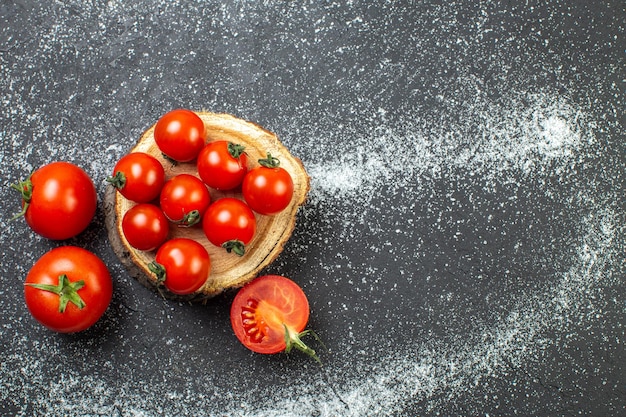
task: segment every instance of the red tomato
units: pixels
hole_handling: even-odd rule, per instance
[[[247,172],[247,161],[248,159],[243,146],[226,141],[215,141],[207,144],[200,153],[197,160],[197,167],[200,178],[210,187],[220,190],[231,190],[241,185],[244,177]]]
[[[157,248],[166,241],[169,233],[169,223],[167,219],[160,208],[154,205],[146,203],[142,203],[134,206],[126,212],[122,220],[122,229],[125,237],[129,244],[138,250],[147,251],[151,251]]]
[[[55,331],[66,333],[77,332],[87,329],[97,322],[104,313],[109,305],[112,297],[113,287],[110,274],[106,266],[100,258],[91,252],[75,246],[63,246],[51,250],[42,256],[33,266],[26,277],[25,288],[25,298],[27,306],[33,317],[43,325]]]
[[[64,240],[75,236],[87,228],[95,214],[97,205],[97,196],[95,187],[91,179],[86,172],[74,164],[66,162],[54,162],[43,166],[37,170],[26,180],[12,185],[12,187],[22,193],[22,200],[23,209],[19,215],[24,215],[26,221],[33,231],[46,238],[57,240]]]
[[[245,200],[252,210],[260,214],[267,215],[275,214],[285,209],[291,201],[293,195],[294,187],[293,181],[290,174],[284,169],[279,166],[279,161],[268,154],[268,158],[259,160],[260,166],[247,173],[243,181],[242,192]]]
[[[162,189],[160,197],[160,206],[167,218],[174,222],[178,223],[182,226],[191,226],[199,222],[211,201],[211,196],[205,184],[198,178],[189,174],[180,174],[175,176],[166,182]]]
[[[173,293],[181,295],[193,293],[197,290],[205,283],[209,276],[211,263],[207,250],[199,243],[194,240],[186,238],[175,238],[165,242],[158,250],[154,262],[149,265],[150,270],[156,275],[158,281],[164,284],[167,289]]]
[[[151,155],[141,152],[136,152],[125,155],[121,158],[114,167],[113,176],[106,179],[126,198],[137,203],[145,203],[150,202],[158,197],[165,180],[164,168],[158,160]]]
[[[293,346],[320,361],[314,351],[302,342],[301,337],[312,332],[304,329],[309,319],[309,304],[306,296],[300,287],[294,282],[286,277],[275,275],[265,275],[255,279],[240,289],[232,303],[230,313],[231,325],[236,336],[244,346],[257,353],[271,354],[283,351],[290,351]]]
[[[169,112],[164,115],[157,121],[154,131],[154,139],[161,152],[171,159],[180,162],[187,162],[196,158],[198,154],[204,146],[206,138],[205,126],[203,121],[195,112],[185,109],[178,109]]]
[[[252,239],[256,231],[256,220],[254,214],[250,209],[243,201],[233,198],[221,198],[211,205],[204,214],[202,226],[206,236],[211,243],[217,246],[221,246],[229,252],[233,252],[239,256],[243,256],[245,252],[245,247]]]

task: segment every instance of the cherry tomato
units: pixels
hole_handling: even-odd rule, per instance
[[[202,226],[207,239],[214,245],[223,247],[229,252],[233,252],[239,256],[243,256],[245,252],[245,247],[252,239],[256,231],[256,220],[254,214],[244,202],[235,198],[226,197],[218,200],[211,205],[204,214]]]
[[[11,186],[22,194],[22,211],[16,217],[23,215],[27,223],[34,232],[46,238],[57,240],[64,240],[75,236],[87,228],[95,214],[97,205],[97,196],[95,187],[89,175],[79,167],[71,163],[65,162],[53,162],[39,168],[27,179]]]
[[[162,210],[169,220],[178,223],[182,226],[191,226],[199,222],[211,201],[211,196],[205,184],[198,178],[189,174],[179,174],[167,181],[163,186],[160,197],[160,205]]]
[[[194,240],[186,238],[175,238],[165,242],[158,250],[154,261],[149,265],[149,269],[156,275],[158,282],[163,283],[168,290],[175,294],[183,295],[192,293],[199,289],[206,281],[209,276],[211,264],[209,255],[207,251],[201,244]]]
[[[154,139],[161,152],[171,159],[180,162],[187,162],[196,158],[198,154],[204,146],[206,139],[206,135],[204,123],[200,117],[192,111],[185,109],[179,109],[168,112],[157,121],[154,131]]]
[[[30,270],[25,281],[25,298],[28,309],[34,318],[45,326],[55,331],[66,333],[78,332],[87,329],[97,322],[104,313],[109,305],[112,298],[113,287],[110,274],[106,266],[100,258],[91,252],[75,246],[63,246],[51,250],[38,259]]]
[[[309,318],[309,304],[306,296],[300,287],[294,282],[286,277],[275,275],[265,275],[255,279],[241,288],[232,302],[230,313],[230,318],[233,331],[241,343],[249,349],[257,353],[270,354],[284,351],[289,352],[293,346],[319,361],[314,350],[302,343],[301,337],[313,332],[305,329]]]
[[[115,166],[112,177],[107,178],[107,181],[115,187],[125,198],[138,203],[145,203],[150,202],[158,197],[165,180],[164,168],[158,160],[151,155],[141,152],[133,152],[122,157]]]
[[[197,167],[200,178],[210,187],[220,190],[231,190],[241,185],[244,177],[247,172],[247,161],[248,159],[243,146],[227,141],[215,141],[207,144],[200,153],[197,160]]]
[[[142,203],[134,206],[126,212],[122,220],[122,229],[125,237],[129,244],[138,250],[147,251],[151,251],[157,248],[166,241],[169,233],[169,222],[160,208],[152,204]]]
[[[260,166],[248,172],[243,180],[242,191],[245,200],[252,210],[260,214],[267,215],[275,214],[285,209],[289,204],[293,195],[294,185],[290,174],[284,169],[279,166],[279,160],[268,154],[267,159],[259,159]]]

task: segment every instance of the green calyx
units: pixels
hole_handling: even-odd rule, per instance
[[[222,247],[229,253],[233,252],[234,253],[239,256],[243,256],[245,253],[245,247],[244,243],[238,240],[231,240],[222,244]]]
[[[157,283],[160,284],[164,282],[166,278],[166,270],[164,266],[160,264],[155,261],[152,262],[148,264],[148,268],[156,277]]]
[[[274,157],[268,151],[266,159],[259,159],[258,161],[261,166],[269,168],[276,168],[280,166],[280,161],[279,159]]]
[[[293,348],[295,348],[300,351],[312,358],[322,366],[322,362],[314,350],[305,344],[302,340],[302,338],[308,335],[312,335],[323,347],[324,345],[320,338],[318,337],[316,333],[311,330],[305,330],[299,333],[295,332],[291,330],[284,324],[283,325],[285,332],[285,341],[286,345],[285,352],[290,353]]]
[[[59,306],[58,311],[63,314],[69,302],[75,304],[79,309],[83,309],[86,305],[78,293],[78,290],[84,287],[85,283],[83,280],[74,282],[70,282],[68,277],[64,273],[58,276],[59,281],[57,285],[27,283],[28,286],[41,290],[51,292],[59,296]]]
[[[25,215],[29,205],[32,198],[33,185],[30,177],[23,181],[19,181],[18,183],[9,185],[20,193],[23,201],[22,210],[12,217],[11,220],[14,220]]]
[[[200,222],[201,218],[201,213],[197,210],[193,210],[184,215],[182,220],[178,223],[178,226],[183,227],[190,227]]]
[[[117,189],[119,190],[123,188],[125,188],[124,187],[126,183],[126,177],[124,173],[120,171],[117,171],[113,176],[106,178],[106,181]]]
[[[231,156],[236,159],[237,159],[244,153],[245,149],[246,148],[242,145],[229,142],[227,146],[228,151]]]

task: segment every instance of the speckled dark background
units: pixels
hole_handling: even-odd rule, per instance
[[[626,416],[626,293],[624,255],[625,186],[624,81],[626,12],[621,1],[417,2],[166,1],[34,2],[0,2],[0,161],[2,165],[0,311],[0,416],[72,415],[143,416],[170,415],[474,415]],[[321,353],[323,368],[299,354],[263,356],[250,353],[233,338],[228,318],[231,293],[200,306],[162,300],[130,278],[109,247],[101,208],[87,231],[68,242],[52,242],[35,236],[22,221],[8,221],[19,208],[19,197],[7,187],[43,163],[64,159],[80,165],[93,177],[102,200],[106,178],[115,162],[162,113],[178,107],[225,112],[259,123],[277,134],[312,173],[311,200],[300,212],[297,229],[282,255],[267,271],[291,276],[308,294],[312,312],[310,323],[331,350]],[[415,127],[437,138],[450,154],[471,149],[491,108],[513,125],[547,97],[558,98],[568,110],[562,119],[581,127],[594,143],[579,145],[565,163],[537,160],[535,172],[498,167],[486,176],[475,161],[465,167],[440,165],[436,170],[395,170],[359,184],[363,192],[334,187],[332,178],[319,179],[325,160],[358,171],[379,152],[388,164],[418,165],[386,147],[384,138],[410,148]],[[22,298],[23,280],[32,263],[47,250],[61,244],[77,244],[104,258],[116,281],[113,302],[101,322],[78,335],[56,335],[31,320]],[[569,295],[550,295],[570,270],[575,278],[582,252],[595,241],[588,225],[609,216],[613,227],[596,262],[586,262],[584,289],[570,297],[577,302],[548,309],[543,300],[570,300]],[[360,159],[341,156],[359,149]]]

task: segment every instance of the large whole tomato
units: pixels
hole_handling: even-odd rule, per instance
[[[194,293],[197,290],[205,283],[209,276],[211,264],[209,255],[205,248],[199,243],[194,240],[186,238],[175,238],[167,241],[158,249],[155,259],[156,260],[149,264],[149,268],[155,275],[158,282],[163,284],[172,293],[181,295]]]
[[[114,168],[113,175],[107,179],[125,198],[138,203],[147,203],[152,201],[158,197],[165,180],[165,176],[164,169],[159,160],[151,155],[141,152],[133,152],[122,157],[116,164]]]
[[[12,185],[13,188],[21,192],[23,209],[21,213],[32,230],[43,237],[55,240],[64,240],[75,236],[84,230],[89,224],[95,215],[97,204],[97,196],[95,187],[89,175],[79,167],[71,163],[65,162],[54,162],[38,168],[27,180]]]
[[[248,158],[242,145],[226,141],[215,141],[207,144],[201,151],[197,160],[197,168],[200,178],[210,187],[220,190],[231,190],[241,185],[244,177],[248,170],[247,165]]]
[[[266,159],[259,159],[260,166],[248,172],[244,178],[242,188],[242,192],[245,200],[252,210],[260,214],[267,215],[273,215],[285,209],[291,201],[293,195],[294,187],[293,181],[290,174],[283,168],[279,167],[279,160],[268,154]]]
[[[235,198],[226,197],[218,200],[208,207],[203,217],[202,226],[204,232],[207,238],[212,244],[225,248],[228,252],[232,252],[240,256],[245,255],[245,247],[252,239],[256,231],[256,219],[254,214],[244,202]]]
[[[100,258],[91,252],[75,246],[63,246],[51,250],[38,259],[30,270],[26,278],[24,293],[27,306],[33,317],[45,326],[56,331],[66,333],[82,331],[92,326],[105,312],[111,301],[113,288],[109,271]]]
[[[309,304],[306,296],[300,287],[294,282],[286,277],[275,275],[265,275],[255,279],[240,289],[232,303],[230,313],[231,325],[236,336],[244,346],[255,352],[269,354],[284,351],[288,352],[294,347],[319,361],[314,350],[304,344],[300,338],[313,332],[309,330],[304,330],[309,318]]]
[[[161,152],[171,159],[180,162],[187,162],[192,160],[198,156],[198,154],[204,146],[206,138],[205,126],[203,121],[195,112],[185,109],[179,109],[168,112],[157,121],[154,131],[154,139]]]

